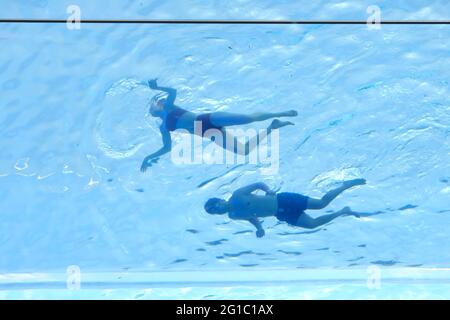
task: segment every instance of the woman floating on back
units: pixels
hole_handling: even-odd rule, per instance
[[[150,103],[150,107],[149,112],[152,116],[162,118],[162,122],[160,129],[162,136],[163,146],[157,151],[151,154],[145,158],[141,166],[141,171],[143,172],[154,163],[156,163],[160,156],[171,151],[172,143],[170,132],[179,129],[183,129],[192,134],[201,134],[202,137],[206,131],[210,129],[218,129],[223,135],[223,141],[214,140],[217,144],[224,148],[231,144],[232,149],[226,149],[232,152],[242,155],[248,155],[273,129],[277,129],[289,125],[293,125],[293,123],[288,121],[273,120],[265,132],[260,133],[249,141],[244,145],[238,142],[236,137],[227,132],[226,128],[230,126],[243,125],[259,121],[280,117],[293,117],[297,116],[297,111],[293,110],[283,112],[271,113],[256,113],[245,115],[226,112],[217,112],[201,114],[196,114],[181,108],[174,104],[176,97],[176,90],[172,88],[158,86],[156,79],[148,81],[149,88],[159,90],[167,93],[167,95],[159,94],[153,97]],[[201,130],[195,130],[195,123],[201,123]],[[227,139],[233,139],[234,143],[230,144],[226,143]]]

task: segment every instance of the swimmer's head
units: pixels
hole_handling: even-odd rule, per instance
[[[205,203],[204,207],[205,211],[209,213],[210,214],[224,214],[228,212],[229,208],[228,202],[226,200],[217,198],[211,198]]]
[[[149,103],[149,113],[153,116],[158,117],[162,116],[167,98],[166,99],[166,95],[162,94],[158,94],[153,97]]]

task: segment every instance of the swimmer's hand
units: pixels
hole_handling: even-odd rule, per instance
[[[267,192],[266,190],[266,195],[272,196],[276,195],[276,191],[274,190],[268,190]]]
[[[264,228],[263,230],[262,223],[264,221],[260,221],[257,217],[253,217],[249,219],[249,222],[255,226],[257,230],[256,232],[256,236],[259,238],[263,237],[265,233]]]
[[[143,161],[140,169],[142,173],[143,171],[144,173],[147,169],[147,168],[152,166],[152,164],[156,164],[159,159],[159,157],[155,158],[150,157],[146,157]]]
[[[157,78],[153,79],[148,81],[148,86],[152,89],[157,89],[158,85],[157,87]]]

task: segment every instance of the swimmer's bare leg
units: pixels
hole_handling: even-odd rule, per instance
[[[250,119],[251,117],[252,122],[263,121],[270,119],[282,117],[295,117],[299,114],[296,110],[287,110],[289,111],[277,112],[273,113],[261,112],[254,113],[249,115]]]
[[[355,180],[350,180],[343,182],[343,184],[339,187],[326,193],[321,199],[308,198],[307,207],[307,209],[322,209],[329,205],[330,202],[343,192],[348,189],[358,185],[362,185],[366,184],[366,180],[364,179],[353,179]]]
[[[358,213],[352,211],[349,207],[345,207],[339,211],[331,214],[324,215],[314,218],[305,213],[301,214],[296,222],[295,226],[301,227],[309,229],[313,229],[323,225],[341,216],[347,216],[351,215],[352,216],[359,217]]]
[[[211,114],[210,119],[215,126],[222,127],[249,124],[255,122],[263,121],[274,118],[285,117],[294,117],[298,115],[297,111],[293,110],[288,110],[290,111],[271,113],[260,113],[260,112],[247,115],[225,112],[216,112]]]
[[[226,131],[227,130],[222,130],[224,137],[223,141],[216,140],[216,144],[220,145],[220,146],[229,151],[233,152],[237,154],[246,156],[256,148],[273,130],[281,128],[285,126],[294,125],[291,121],[282,121],[275,119],[268,128],[264,131],[259,132],[259,133],[244,144],[243,144],[238,141],[238,137],[234,136]],[[226,140],[234,140],[230,147]]]

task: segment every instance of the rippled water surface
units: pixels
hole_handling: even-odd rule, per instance
[[[314,268],[419,267],[449,268],[450,178],[450,53],[450,26],[392,25],[369,31],[366,26],[348,25],[275,26],[265,25],[82,25],[81,30],[68,30],[63,24],[1,24],[0,29],[0,148],[0,273],[63,273],[70,264],[89,272],[265,270]],[[280,168],[278,174],[262,176],[257,165],[174,165],[167,154],[144,174],[139,171],[141,160],[161,145],[157,121],[147,116],[147,102],[156,93],[137,82],[153,78],[178,90],[177,104],[195,112],[216,111],[244,112],[298,110],[295,126],[280,130]],[[211,196],[228,196],[238,187],[261,180],[273,187],[318,197],[344,179],[366,177],[368,184],[342,194],[328,209],[335,210],[348,206],[368,214],[362,218],[344,217],[313,231],[278,224],[274,218],[265,218],[266,237],[257,240],[250,224],[204,213],[203,202]],[[273,7],[267,0],[257,5],[245,0],[213,5],[183,2],[118,1],[102,10],[89,1],[80,2],[84,18],[249,18],[260,19],[303,18],[366,19],[365,1],[316,2],[298,7],[286,0]],[[391,19],[449,18],[447,2],[399,1],[395,8],[382,1],[381,7]],[[8,1],[4,17],[66,17],[64,1]],[[258,123],[255,128],[263,128],[268,124]],[[175,142],[183,137],[174,134]]]

